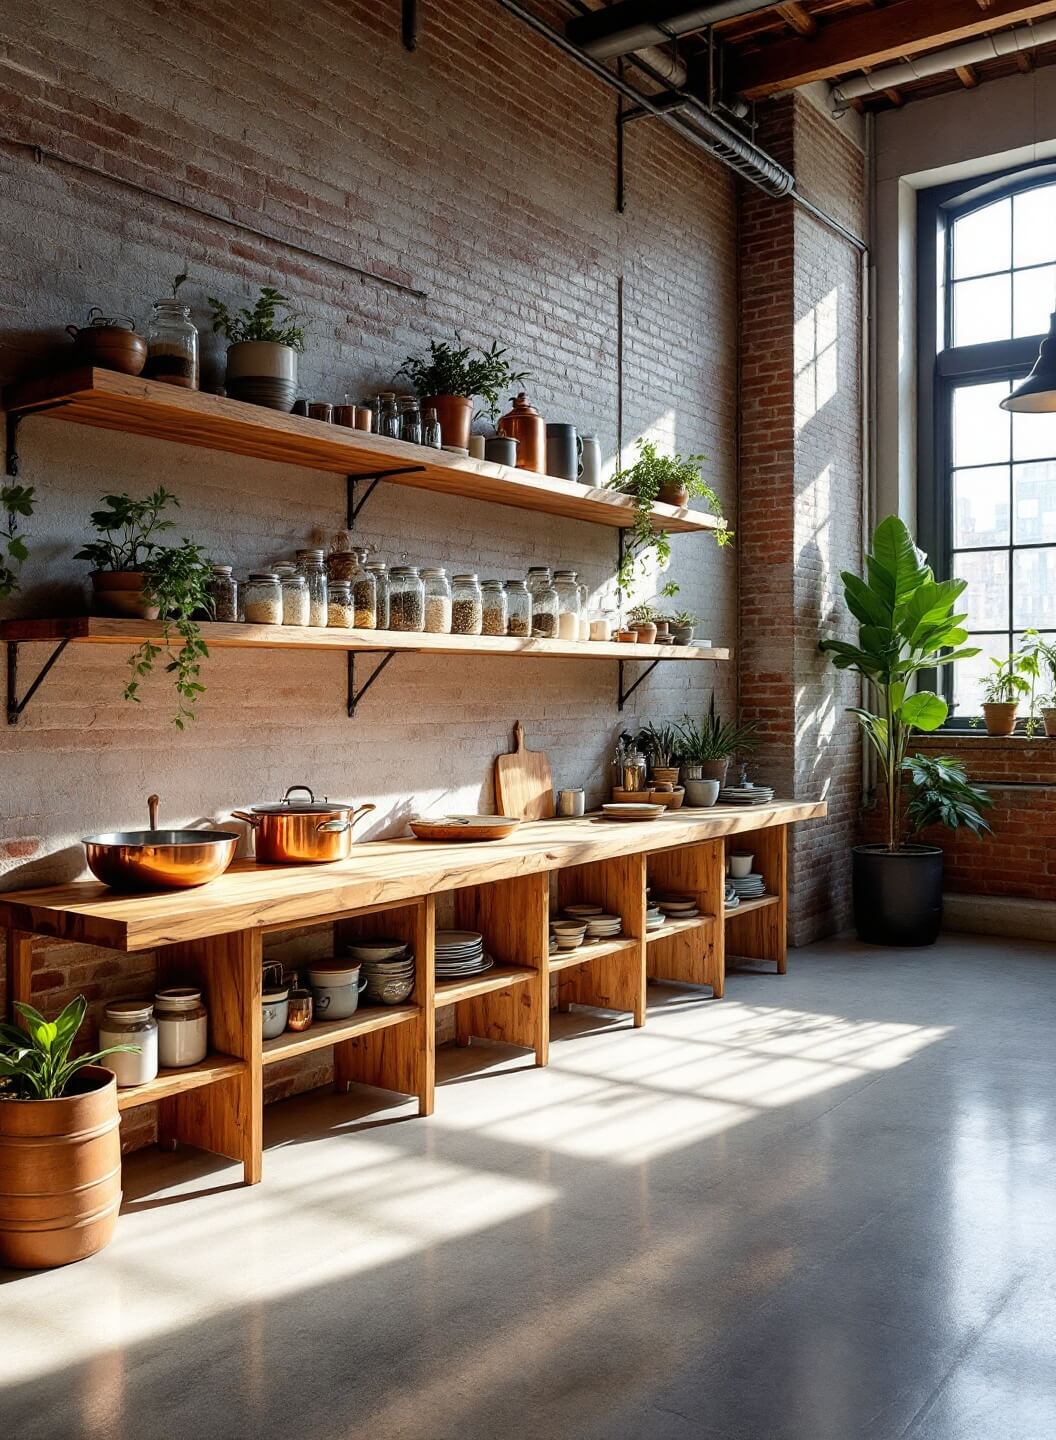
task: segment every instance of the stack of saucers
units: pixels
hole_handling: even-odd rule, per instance
[[[692,918],[699,916],[700,911],[696,901],[692,896],[678,895],[662,895],[657,897],[656,903],[667,919],[680,920]]]
[[[729,804],[758,805],[770,803],[774,797],[774,788],[766,786],[745,784],[721,788],[719,794],[719,802]]]
[[[728,880],[725,887],[724,905],[726,910],[731,910],[735,909],[739,906],[740,900],[736,887],[732,881]]]
[[[663,912],[656,904],[650,903],[647,908],[646,917],[646,929],[647,933],[651,933],[657,930],[662,929],[666,922],[666,918]]]
[[[483,938],[479,932],[448,930],[440,930],[435,935],[435,972],[438,979],[462,978],[485,972],[493,966],[494,960],[484,951]]]
[[[619,936],[622,928],[622,920],[620,916],[603,913],[587,918],[587,933],[590,939],[609,939]]]
[[[746,877],[730,877],[728,881],[728,887],[732,887],[739,899],[744,899],[761,897],[766,893],[764,877],[759,872],[752,872]]]
[[[372,937],[359,939],[346,947],[348,956],[360,964],[362,977],[367,981],[362,1000],[383,1004],[397,1004],[407,999],[413,991],[415,979],[415,959],[407,943],[396,938]]]

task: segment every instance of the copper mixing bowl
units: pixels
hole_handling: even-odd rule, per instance
[[[190,888],[204,884],[223,874],[232,862],[239,839],[238,833],[226,831],[170,830],[154,830],[117,832],[86,837],[84,841],[88,866],[97,879],[114,890],[135,891]]]

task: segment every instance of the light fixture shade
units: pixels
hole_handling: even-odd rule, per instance
[[[1042,343],[1036,363],[1028,376],[1009,396],[1000,402],[1000,407],[1008,411],[1020,413],[1033,413],[1056,412],[1056,313],[1052,313],[1048,335]]]

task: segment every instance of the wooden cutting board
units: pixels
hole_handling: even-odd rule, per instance
[[[544,752],[534,752],[526,749],[523,728],[519,720],[514,727],[514,751],[496,757],[494,777],[496,803],[498,814],[532,820],[553,818],[555,814],[553,785],[548,758]]]

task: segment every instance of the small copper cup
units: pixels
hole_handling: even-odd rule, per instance
[[[331,402],[313,402],[308,404],[308,417],[331,424],[333,418],[333,412],[334,408]]]
[[[356,406],[349,404],[341,404],[333,406],[333,423],[348,428],[356,428],[358,410]]]
[[[361,431],[370,432],[373,428],[373,411],[368,407],[355,407],[355,427]]]
[[[309,990],[297,989],[290,992],[288,1000],[288,1009],[287,1028],[292,1031],[298,1032],[306,1030],[311,1026],[313,1018],[313,996]]]

